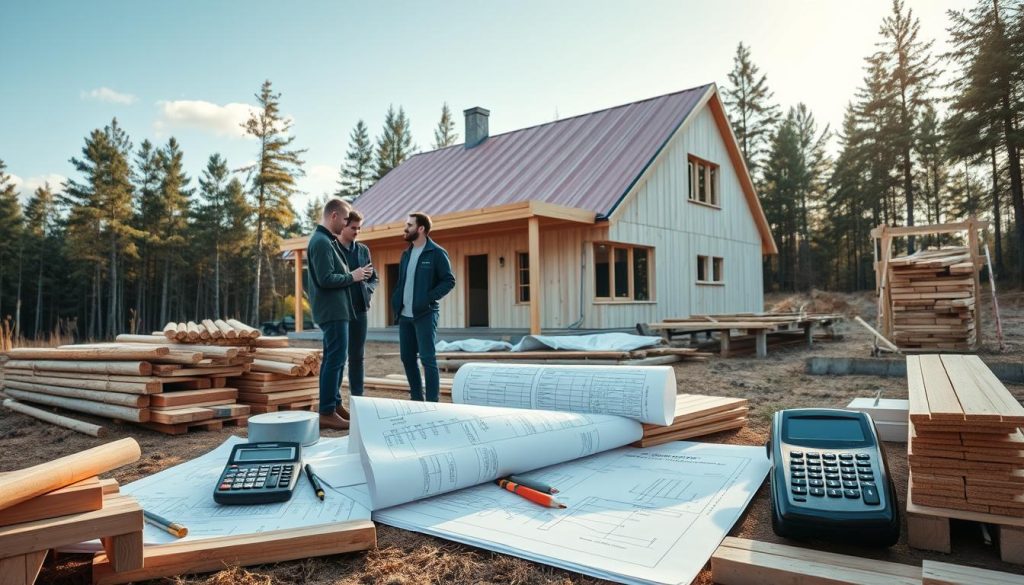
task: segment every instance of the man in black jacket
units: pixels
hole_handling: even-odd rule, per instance
[[[323,209],[321,222],[310,237],[307,251],[309,275],[309,294],[313,319],[320,327],[323,335],[324,355],[320,373],[319,394],[320,427],[341,430],[348,429],[349,423],[342,415],[340,388],[348,344],[348,326],[354,315],[351,298],[347,288],[354,282],[360,282],[372,275],[372,267],[363,267],[350,270],[336,238],[343,228],[352,209],[350,203],[338,198],[328,199]]]
[[[354,282],[348,287],[354,311],[353,317],[349,322],[348,351],[349,388],[351,396],[362,396],[364,388],[364,355],[368,324],[367,315],[371,299],[379,280],[375,270],[368,279],[358,282]],[[361,228],[363,217],[358,211],[353,210],[348,215],[345,227],[341,231],[338,241],[350,270],[365,267],[372,269],[372,261],[368,247],[356,241]],[[348,418],[348,412],[341,408],[343,418]]]

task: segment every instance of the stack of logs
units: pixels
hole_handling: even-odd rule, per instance
[[[891,320],[891,339],[902,349],[940,349],[967,350],[977,348],[976,323],[977,269],[968,250],[964,248],[948,248],[937,250],[924,250],[913,255],[892,259],[888,263],[889,316]]]
[[[261,334],[259,330],[234,319],[223,320],[219,319],[215,320],[205,319],[198,323],[191,321],[184,323],[170,322],[164,327],[162,335],[171,341],[194,343],[224,340],[235,340],[242,342],[246,340],[259,338]]]

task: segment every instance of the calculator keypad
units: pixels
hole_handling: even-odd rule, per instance
[[[869,453],[806,452],[794,450],[788,452],[789,474],[789,485],[792,499],[799,502],[805,502],[809,496],[813,499],[834,501],[838,506],[842,502],[862,501],[864,505],[875,506],[880,505],[880,497],[873,470],[873,458]]]
[[[218,492],[233,492],[237,491],[286,488],[290,486],[295,470],[295,464],[273,465],[260,465],[255,464],[243,466],[230,465],[225,471],[218,486]]]

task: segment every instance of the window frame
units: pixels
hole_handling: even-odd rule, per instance
[[[697,254],[697,272],[695,284],[699,285],[718,286],[723,286],[727,283],[724,278],[724,257],[707,254]],[[702,270],[705,278],[702,280],[700,277]]]
[[[514,257],[516,262],[515,271],[515,275],[514,304],[519,305],[529,305],[532,292],[531,283],[522,284],[522,276],[523,270],[519,263],[520,259],[525,256],[527,263],[526,270],[528,278],[529,268],[529,252],[516,251]],[[526,301],[521,300],[520,292],[525,288],[527,292],[528,297]]]
[[[596,304],[639,304],[656,302],[655,250],[653,246],[604,241],[596,241],[592,243],[592,263],[594,275],[592,282],[593,286],[592,301]],[[635,270],[634,265],[635,259],[634,252],[637,248],[647,251],[647,281],[648,299],[641,300],[635,299]],[[596,256],[597,247],[602,245],[608,246],[608,291],[610,296],[597,296],[597,265]],[[615,296],[616,273],[615,268],[615,253],[617,249],[627,251],[626,263],[627,271],[627,297]]]
[[[692,203],[721,210],[720,193],[721,169],[720,165],[692,154],[687,154],[687,200]],[[700,189],[701,180],[703,174],[703,182],[706,188],[706,193]],[[703,172],[698,172],[703,168]]]

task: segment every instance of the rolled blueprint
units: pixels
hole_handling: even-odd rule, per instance
[[[457,404],[436,403],[363,397],[353,397],[351,402],[352,422],[350,436],[361,455],[374,510],[380,509],[448,492],[624,446],[642,438],[642,425],[637,421],[617,416]]]
[[[459,369],[453,381],[452,398],[454,403],[569,412],[617,415],[650,424],[669,426],[675,418],[676,396],[676,379],[671,366],[534,365],[530,364],[469,363]]]

